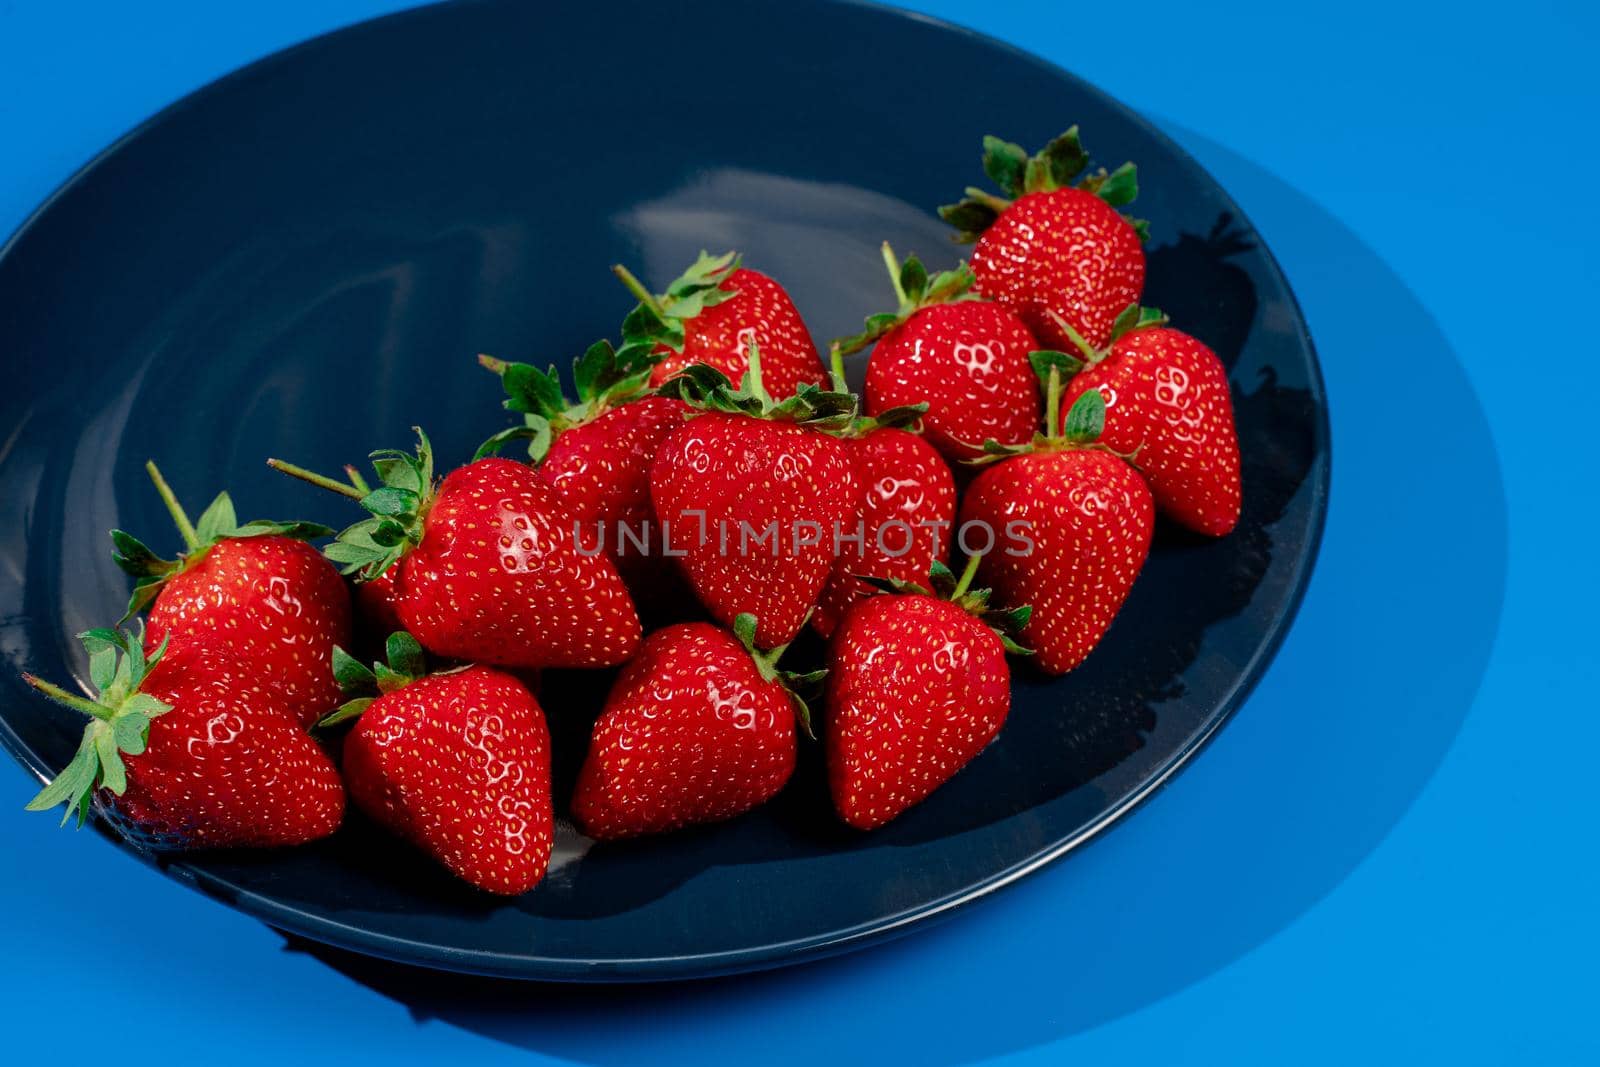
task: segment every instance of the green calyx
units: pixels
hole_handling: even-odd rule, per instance
[[[833,341],[832,350],[842,356],[852,354],[869,346],[922,308],[940,304],[984,299],[971,291],[976,279],[968,265],[963,261],[951,270],[930,274],[914,253],[909,255],[901,262],[887,241],[880,247],[898,303],[895,311],[867,316],[863,332]]]
[[[661,294],[652,294],[634,274],[621,264],[612,265],[612,272],[640,302],[623,320],[622,333],[623,345],[645,344],[652,348],[663,345],[681,353],[685,343],[684,323],[704,310],[736,295],[738,291],[719,288],[740,267],[740,255],[731,251],[716,257],[702,250],[695,262]]]
[[[127,620],[146,608],[169,580],[198,563],[221,540],[273,535],[311,540],[332,534],[332,529],[315,523],[260,520],[240,524],[228,492],[219,493],[196,522],[192,522],[154,462],[149,461],[146,469],[184,541],[184,551],[174,560],[162,559],[143,543],[125,531],[114,529],[110,534],[114,545],[113,558],[118,567],[137,580],[122,620]]]
[[[659,395],[677,398],[700,410],[739,414],[775,421],[790,421],[813,428],[836,433],[847,430],[857,418],[859,405],[856,395],[843,390],[825,390],[813,384],[802,385],[797,394],[776,402],[763,386],[759,347],[752,337],[747,347],[749,367],[737,389],[722,372],[706,364],[692,364],[664,383],[657,391]]]
[[[808,701],[819,696],[820,685],[827,673],[826,668],[810,672],[783,671],[777,664],[789,647],[788,643],[769,650],[760,650],[754,642],[759,620],[753,613],[742,613],[735,617],[732,628],[733,632],[750,656],[763,680],[779,682],[789,696],[799,724],[805,735],[815,741],[816,735]]]
[[[402,688],[427,674],[426,657],[419,643],[406,631],[397,631],[389,636],[385,643],[385,661],[375,662],[370,668],[336,645],[332,653],[333,672],[347,701],[315,724],[318,729],[328,728],[358,718],[376,698]]]
[[[509,441],[525,440],[531,462],[541,463],[556,435],[597,418],[606,411],[648,392],[650,376],[657,359],[653,342],[626,342],[619,351],[607,339],[594,342],[573,364],[578,402],[569,403],[554,365],[543,371],[529,364],[500,360],[480,354],[478,363],[499,376],[507,397],[504,408],[523,414],[524,424],[499,432],[482,443],[473,459],[496,455]]]
[[[430,441],[420,427],[413,428],[418,438],[415,455],[396,450],[380,450],[369,455],[379,484],[373,489],[352,466],[345,468],[350,481],[344,483],[277,459],[266,461],[271,468],[358,502],[372,517],[344,528],[324,550],[325,557],[339,565],[342,573],[355,576],[358,581],[369,581],[381,575],[424,538],[424,521],[435,490],[434,467]]]
[[[1016,199],[1029,193],[1075,188],[1092,193],[1113,207],[1120,208],[1134,201],[1138,194],[1136,167],[1129,161],[1109,172],[1103,168],[1090,171],[1090,156],[1081,144],[1078,128],[1075,124],[1031,156],[1016,144],[989,135],[983,138],[983,167],[986,174],[1005,195],[1000,196],[970,186],[961,201],[938,208],[939,216],[957,229],[956,241],[971,244]],[[1147,221],[1129,217],[1142,242],[1148,238]]]
[[[1032,655],[1034,651],[1020,644],[1018,639],[1031,617],[1031,606],[1003,610],[990,607],[991,589],[971,587],[983,556],[975,555],[968,558],[962,574],[958,577],[942,562],[935,560],[930,567],[929,584],[925,586],[900,579],[886,579],[863,575],[855,576],[884,594],[929,596],[952,602],[990,627],[1000,639],[1007,652],[1019,655]]]
[[[147,658],[143,652],[143,634],[116,629],[93,629],[78,635],[90,654],[90,676],[97,695],[89,698],[73,694],[29,674],[22,675],[25,682],[55,702],[91,716],[78,749],[68,766],[25,806],[28,811],[44,811],[65,804],[62,826],[76,813],[79,828],[84,824],[95,793],[102,787],[119,796],[126,792],[127,776],[123,755],[138,755],[146,751],[150,721],[173,707],[138,689],[166,652],[166,640]]]

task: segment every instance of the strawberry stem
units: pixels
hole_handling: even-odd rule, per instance
[[[900,307],[905,307],[909,302],[908,296],[900,281],[901,266],[889,242],[885,240],[881,246],[881,253],[891,279],[892,285]]]
[[[1052,440],[1057,439],[1061,434],[1060,417],[1060,408],[1062,396],[1062,385],[1059,367],[1051,366],[1049,374],[1046,395],[1046,437]]]
[[[772,400],[763,385],[759,351],[759,346],[752,335],[747,344],[748,361],[747,382],[747,391],[753,396],[759,399],[764,409],[770,409],[772,405]]]
[[[153,461],[147,461],[146,469],[158,493],[177,527],[188,550],[193,551],[200,546],[198,535],[191,521],[177,500],[173,491]]]
[[[101,720],[109,721],[112,715],[110,710],[98,703],[85,697],[73,694],[31,674],[25,673],[22,676],[24,682],[53,701]]]
[[[621,264],[614,264],[611,268],[612,272],[633,295],[660,318],[665,318],[665,312],[660,302],[627,267]]]
[[[958,581],[949,598],[953,601],[957,601],[967,592],[973,581],[982,558],[982,554],[976,554],[969,557]]]
[[[834,390],[840,392],[848,391],[845,375],[843,352],[839,341],[834,341],[830,347],[830,363]]]
[[[367,495],[359,486],[344,483],[290,463],[269,457],[266,464],[273,469],[334,493],[359,501]]]
[[[1062,330],[1078,349],[1088,365],[1092,366],[1102,361],[1105,357],[1105,353],[1098,351],[1073,327],[1058,313],[1050,310],[1048,314],[1058,328]]]

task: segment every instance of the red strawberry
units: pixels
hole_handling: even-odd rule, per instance
[[[873,417],[907,405],[927,404],[923,424],[930,441],[954,461],[977,457],[985,440],[1017,445],[1029,441],[1040,421],[1040,401],[1028,353],[1039,347],[1023,321],[1002,305],[979,299],[971,292],[973,273],[966,265],[930,276],[914,254],[900,264],[887,242],[882,249],[900,307],[894,312],[869,316],[863,333],[834,342],[835,359],[874,344],[865,378],[866,412]]]
[[[638,616],[611,560],[601,553],[581,550],[576,524],[555,491],[528,466],[492,456],[456,469],[435,485],[430,444],[420,430],[416,457],[392,451],[374,453],[374,467],[382,484],[370,493],[272,459],[273,467],[359,500],[374,516],[341,532],[326,555],[368,582],[397,567],[395,607],[401,620],[425,649],[439,656],[511,667],[599,667],[622,663],[636,651],[641,634]]]
[[[1055,325],[1057,316],[1097,348],[1108,343],[1114,319],[1128,304],[1138,302],[1144,282],[1144,222],[1123,217],[1116,209],[1134,201],[1138,191],[1135,167],[1128,162],[1109,174],[1102,170],[1080,177],[1089,164],[1075,125],[1030,158],[1020,147],[991,136],[984,139],[984,170],[1011,200],[969,187],[965,200],[939,209],[941,216],[960,230],[961,241],[976,241],[971,260],[977,292],[1014,309],[1042,342],[1069,351],[1070,337]]]
[[[651,469],[651,500],[665,539],[705,608],[727,625],[746,612],[760,619],[759,645],[766,647],[787,644],[800,630],[826,584],[836,555],[836,535],[855,530],[860,499],[847,446],[817,427],[849,425],[855,414],[854,397],[807,386],[796,396],[775,404],[763,389],[764,358],[752,344],[746,390],[734,391],[724,377],[710,367],[695,366],[665,386],[708,411],[673,432],[660,447]]]
[[[584,545],[610,552],[635,595],[660,593],[662,565],[650,550],[658,544],[649,502],[649,465],[662,440],[694,413],[678,399],[645,395],[653,364],[648,345],[630,345],[618,352],[605,340],[594,344],[573,364],[579,402],[568,405],[555,371],[480,356],[480,362],[500,375],[509,398],[505,407],[524,414],[524,425],[496,434],[478,452],[479,457],[493,453],[511,439],[527,439],[530,458],[544,480],[556,489],[583,533]]]
[[[1090,389],[1098,390],[1106,402],[1105,426],[1100,441],[1116,451],[1133,454],[1159,509],[1180,524],[1202,534],[1221,537],[1236,525],[1241,509],[1240,458],[1227,373],[1220,360],[1204,343],[1178,330],[1163,327],[1164,315],[1129,305],[1108,350],[1084,349],[1088,365],[1068,382],[1064,400],[1069,405]]]
[[[891,583],[901,595],[872,596],[851,606],[830,645],[826,704],[829,780],[836,808],[845,823],[863,831],[881,826],[925,798],[980,752],[1000,731],[1009,709],[1010,695],[1006,650],[1022,651],[1005,635],[1028,621],[1027,608],[1010,613],[988,612],[988,591],[968,591],[979,560],[975,555],[959,582],[941,563],[932,570],[934,593],[908,582]]]
[[[766,389],[777,398],[791,397],[804,385],[824,386],[827,375],[813,340],[791,298],[778,282],[759,272],[741,268],[735,252],[713,257],[703,251],[695,263],[660,296],[651,293],[621,264],[612,269],[640,302],[623,323],[624,342],[650,344],[658,358],[650,384],[659,385],[694,363],[712,366],[737,384],[748,369],[747,351],[753,342],[761,348]]]
[[[952,473],[937,451],[925,439],[904,429],[878,425],[868,419],[865,428],[845,438],[861,495],[861,521],[856,531],[859,542],[843,543],[811,624],[824,637],[831,635],[848,606],[873,591],[859,576],[914,581],[925,578],[931,565],[946,561],[958,501]]]
[[[807,712],[785,680],[816,682],[817,674],[797,678],[778,671],[774,665],[784,649],[763,653],[755,650],[756,619],[745,614],[735,622],[737,636],[707,623],[676,624],[654,632],[616,680],[595,728],[571,806],[575,820],[592,837],[609,840],[731,818],[770,800],[788,780],[796,763],[795,717]]]
[[[343,818],[344,792],[332,762],[298,722],[293,701],[274,681],[272,670],[245,663],[230,653],[202,643],[170,648],[163,641],[147,659],[139,640],[123,632],[100,629],[80,635],[90,653],[90,674],[99,695],[93,700],[75,695],[28,675],[25,680],[50,698],[92,716],[73,761],[27,807],[46,811],[64,802],[81,827],[92,801],[99,799],[112,822],[128,836],[155,848],[268,847],[302,844],[334,833]]]
[[[1033,613],[1022,637],[1037,653],[1036,662],[1045,673],[1062,674],[1076,667],[1100,641],[1125,599],[1145,561],[1153,532],[1154,510],[1150,492],[1137,472],[1123,459],[1102,447],[1090,447],[1103,424],[1104,406],[1099,393],[1090,391],[1070,410],[1063,435],[1051,437],[984,470],[967,490],[961,506],[961,525],[985,523],[1000,547],[986,553],[979,574],[1003,605],[1030,604]],[[1059,402],[1053,397],[1049,407],[1053,422]],[[1059,394],[1059,371],[1051,390]]]
[[[349,594],[335,569],[305,539],[331,534],[332,530],[311,523],[256,521],[240,525],[228,494],[220,493],[196,523],[191,523],[153,462],[146,466],[182,535],[186,548],[176,561],[162,560],[135,538],[121,531],[112,531],[116,564],[137,579],[127,616],[149,607],[146,653],[169,639],[173,647],[200,643],[228,651],[264,677],[273,677],[302,724],[308,726],[339,703],[339,692],[330,672],[333,645],[349,641],[351,614]]]
[[[371,671],[341,653],[339,673],[348,688],[382,694],[352,701],[325,722],[329,724],[360,716],[343,747],[343,769],[352,800],[370,817],[423,850],[464,881],[492,893],[515,896],[531,889],[547,871],[553,837],[549,734],[542,709],[530,692],[510,674],[478,665],[425,676],[421,647],[402,631],[388,639],[388,662]]]

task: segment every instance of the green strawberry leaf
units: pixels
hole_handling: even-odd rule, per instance
[[[929,277],[926,269],[914,254],[908,254],[899,271],[899,286],[907,303],[919,305],[926,293]]]
[[[419,494],[410,490],[386,486],[373,491],[361,500],[362,506],[375,515],[391,517],[415,515],[421,501]]]
[[[369,693],[376,690],[377,680],[373,671],[339,646],[335,645],[332,651],[332,667],[335,678],[343,693]]]
[[[567,406],[556,369],[552,366],[543,372],[526,363],[506,363],[501,377],[507,397],[505,405],[508,409],[520,413],[541,415],[547,418],[556,418],[565,412]]]
[[[115,678],[119,658],[117,646],[112,645],[104,645],[91,651],[89,667],[91,682],[97,690],[103,691],[111,687]]]
[[[1134,331],[1166,324],[1169,320],[1167,315],[1158,309],[1142,307],[1135,302],[1130,304],[1120,312],[1114,321],[1111,332],[1111,343]]]
[[[382,486],[421,494],[425,488],[420,467],[413,456],[405,454],[399,454],[373,458],[373,467]]]
[[[413,679],[423,676],[427,669],[423,649],[413,636],[404,631],[397,631],[386,639],[385,649],[388,665],[395,673]]]
[[[202,513],[195,525],[197,536],[202,544],[210,544],[231,533],[239,524],[236,513],[229,494],[225,491],[220,493]]]
[[[93,730],[95,739],[96,755],[100,767],[99,774],[101,786],[108,789],[114,794],[120,796],[126,791],[126,770],[117,747],[115,734],[113,730],[102,728]]]
[[[1023,178],[1028,161],[1028,155],[1022,147],[990,135],[985,135],[983,139],[983,168],[987,176],[1008,196],[1014,198],[1024,194]]]
[[[1089,157],[1080,140],[1079,128],[1075,124],[1048,143],[1035,157],[1041,161],[1048,188],[1067,188],[1089,164]]]
[[[943,205],[936,210],[939,217],[955,228],[957,232],[951,236],[957,243],[972,244],[998,217],[1001,209],[988,202],[969,197],[953,204]]]
[[[365,711],[376,698],[372,697],[361,697],[347,702],[317,722],[314,727],[318,730],[323,730],[357,718]]]
[[[64,826],[75,811],[78,815],[78,827],[82,826],[86,820],[88,804],[98,783],[100,769],[95,724],[86,728],[77,752],[67,766],[24,806],[27,811],[46,811],[64,803],[68,806],[60,823]]]
[[[1091,388],[1085,391],[1067,412],[1062,436],[1068,441],[1080,444],[1092,443],[1097,440],[1103,431],[1105,416],[1105,401],[1098,389]]]
[[[1086,363],[1081,359],[1066,353],[1054,350],[1037,350],[1029,352],[1029,360],[1042,390],[1048,390],[1052,370],[1056,371],[1062,383],[1085,368]]]
[[[1125,162],[1107,175],[1098,184],[1095,194],[1112,207],[1121,207],[1133,202],[1138,196],[1137,170],[1133,163]]]
[[[179,563],[162,559],[140,541],[123,531],[114,529],[110,532],[114,547],[113,560],[120,569],[136,578],[142,578],[169,574],[179,569]]]

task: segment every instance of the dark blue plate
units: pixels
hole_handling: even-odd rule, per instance
[[[701,248],[735,248],[788,285],[819,339],[848,333],[886,300],[878,242],[945,264],[958,255],[930,210],[980,178],[977,145],[987,131],[1034,146],[1075,121],[1101,161],[1140,163],[1139,214],[1152,222],[1147,300],[1211,344],[1231,369],[1244,457],[1245,517],[1232,537],[1210,542],[1163,527],[1145,573],[1103,647],[1074,675],[1049,682],[1020,671],[1004,736],[928,802],[871,836],[848,832],[833,820],[813,748],[791,787],[769,807],[725,825],[624,845],[596,846],[563,824],[547,881],[511,903],[478,896],[356,818],[331,841],[281,854],[149,858],[168,874],[281,928],[344,948],[436,967],[547,980],[683,977],[775,965],[853,948],[948,912],[1083,844],[1159,787],[1238,707],[1275,652],[1310,573],[1327,503],[1328,435],[1319,370],[1293,295],[1258,236],[1211,177],[1145,121],[1057,68],[976,35],[875,7],[787,1],[720,6],[716,19],[688,20],[668,5],[470,3],[417,10],[335,33],[262,61],[176,104],[109,149],[60,190],[0,252],[0,337],[8,386],[0,400],[0,737],[41,778],[71,757],[82,722],[32,697],[16,675],[86,676],[74,633],[115,619],[128,591],[107,550],[111,526],[176,540],[139,466],[153,456],[193,506],[226,485],[250,516],[351,518],[340,506],[266,470],[268,453],[331,469],[378,446],[406,446],[414,422],[428,426],[443,457],[460,461],[505,417],[474,353],[561,362],[613,328],[630,303],[605,270],[624,260],[661,285]],[[581,752],[595,697],[560,677],[546,691],[565,789]]]

